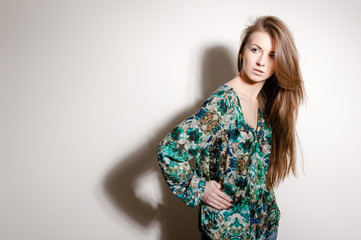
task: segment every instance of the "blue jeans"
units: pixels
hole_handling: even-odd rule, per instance
[[[269,236],[264,240],[276,240],[277,238],[278,230],[275,231]]]
[[[276,240],[277,238],[278,230],[276,230],[276,231],[266,238],[265,240]],[[208,236],[203,233],[201,235],[201,240],[210,240],[212,239],[208,237]]]

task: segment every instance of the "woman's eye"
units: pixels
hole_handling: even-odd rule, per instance
[[[259,51],[258,50],[257,48],[252,48],[251,51],[255,53]]]
[[[272,54],[269,56],[273,59],[275,59],[275,55],[273,54]]]

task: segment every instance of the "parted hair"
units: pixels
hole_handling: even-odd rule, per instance
[[[275,48],[275,62],[274,73],[265,83],[258,96],[259,105],[261,110],[271,127],[272,131],[272,147],[269,166],[267,176],[267,185],[270,190],[280,184],[291,172],[296,176],[296,139],[297,135],[295,127],[296,117],[297,119],[299,105],[304,101],[304,90],[303,81],[299,65],[298,54],[292,34],[283,21],[276,17],[272,16],[264,16],[256,18],[252,25],[248,26],[242,33],[241,43],[238,55],[238,62],[237,62],[239,74],[241,74],[242,66],[243,62],[241,56],[252,33],[259,31],[269,33],[274,42]]]

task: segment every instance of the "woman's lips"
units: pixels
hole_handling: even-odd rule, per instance
[[[265,73],[264,72],[258,69],[252,69],[254,70],[261,73]]]
[[[264,72],[258,69],[253,69],[253,70],[255,74],[255,75],[259,75],[259,76],[263,74]]]

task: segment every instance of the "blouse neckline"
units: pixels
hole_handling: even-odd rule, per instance
[[[262,114],[258,105],[257,109],[258,107],[257,120],[257,124],[256,128],[252,127],[251,125],[247,123],[244,116],[242,107],[239,96],[238,95],[236,91],[231,87],[226,84],[223,84],[224,87],[230,89],[230,90],[235,98],[236,98],[237,104],[240,109],[240,112],[242,116],[243,124],[252,131],[256,133],[257,133],[259,128],[261,124],[261,120]]]

